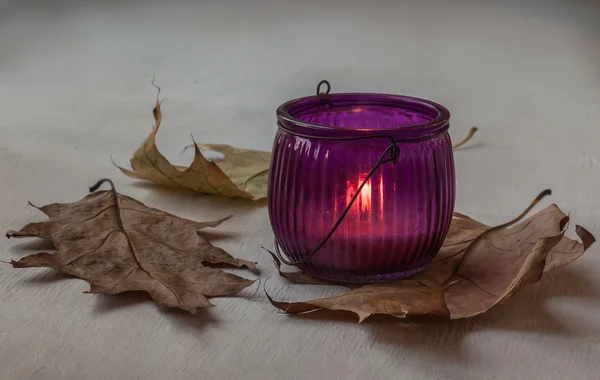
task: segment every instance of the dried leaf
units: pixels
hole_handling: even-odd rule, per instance
[[[35,267],[49,267],[88,281],[91,293],[116,294],[129,291],[146,291],[158,305],[183,309],[193,313],[199,307],[213,306],[206,297],[223,296],[234,294],[251,285],[253,281],[205,265],[226,265],[239,268],[243,266],[257,273],[255,263],[234,258],[220,248],[215,247],[196,232],[200,229],[217,226],[228,218],[210,222],[197,222],[181,218],[149,207],[129,197],[117,193],[110,180],[103,180],[89,190],[94,191],[104,182],[110,182],[112,190],[93,193],[74,203],[48,205],[38,208],[51,219],[45,222],[27,224],[19,231],[8,231],[7,237],[37,237],[51,240],[57,249],[57,253],[37,253],[12,262],[14,268]]]
[[[155,124],[151,133],[133,155],[130,161],[133,170],[118,167],[123,173],[132,178],[147,180],[166,186],[174,188],[191,190],[200,193],[251,199],[261,199],[266,197],[268,173],[270,162],[270,153],[261,151],[238,149],[225,145],[200,145],[204,148],[224,154],[224,160],[213,162],[206,159],[194,143],[195,155],[192,163],[188,168],[173,166],[158,150],[155,143],[155,139],[162,120],[161,106],[158,98],[153,112],[155,120]]]
[[[580,225],[575,228],[581,242],[567,238],[564,234],[569,218],[554,204],[513,227],[509,227],[512,223],[518,221],[523,214],[511,222],[492,228],[462,214],[455,213],[449,233],[442,248],[430,266],[410,279],[367,285],[340,295],[301,302],[283,302],[270,299],[274,306],[290,314],[309,312],[321,309],[351,311],[358,315],[360,321],[374,314],[387,314],[402,318],[411,315],[434,315],[454,319],[471,317],[483,313],[509,297],[524,286],[539,280],[544,273],[568,264],[582,255],[596,239]],[[530,210],[545,192],[526,211]]]

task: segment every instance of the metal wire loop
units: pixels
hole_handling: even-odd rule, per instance
[[[318,95],[326,95],[330,93],[331,87],[330,82],[326,80],[323,80],[318,83],[316,93]],[[326,89],[327,88],[325,92],[321,91],[321,87],[322,85],[326,85]]]

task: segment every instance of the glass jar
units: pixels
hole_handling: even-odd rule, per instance
[[[430,101],[406,96],[381,94],[339,93],[310,96],[286,102],[277,109],[278,129],[274,142],[268,189],[268,211],[276,242],[291,265],[296,263],[302,271],[317,277],[343,282],[375,282],[408,277],[424,269],[434,258],[446,237],[452,218],[455,200],[455,179],[452,143],[448,133],[450,113],[445,107]]]

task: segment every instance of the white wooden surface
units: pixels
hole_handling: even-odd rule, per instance
[[[215,243],[235,255],[260,262],[262,284],[278,299],[294,300],[334,293],[337,289],[291,286],[277,278],[269,257],[259,248],[272,242],[266,207],[163,189],[127,179],[111,165],[110,156],[123,165],[151,129],[155,89],[149,85],[153,74],[164,90],[164,124],[158,138],[159,148],[176,163],[190,163],[191,155],[178,155],[194,134],[195,140],[270,150],[274,128],[275,106],[288,99],[313,93],[317,80],[328,78],[336,91],[373,91],[403,93],[437,100],[452,109],[452,136],[460,139],[474,124],[481,128],[473,148],[456,153],[458,191],[457,210],[492,224],[506,221],[524,208],[541,189],[552,188],[552,199],[576,221],[599,235],[600,187],[600,77],[599,10],[592,2],[527,1],[516,6],[422,4],[418,7],[383,1],[343,2],[209,1],[196,2],[78,1],[3,1],[0,11],[0,228],[5,231],[44,217],[26,204],[77,201],[98,178],[112,177],[121,191],[150,205],[189,218],[208,220],[234,213],[236,217],[216,231],[224,234]],[[260,290],[252,300],[245,300],[253,288],[234,298],[214,299],[216,307],[193,316],[182,312],[161,312],[143,296],[104,296],[84,294],[88,284],[44,270],[16,270],[7,265],[0,266],[0,380],[171,379],[600,379],[600,251],[596,246],[574,265],[530,288],[484,316],[467,321],[407,323],[389,318],[377,318],[360,325],[352,315],[317,314],[293,318],[275,312]],[[38,242],[0,240],[0,259],[8,260],[49,247]]]

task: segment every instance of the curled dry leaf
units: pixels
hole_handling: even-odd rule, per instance
[[[428,314],[454,319],[471,317],[483,313],[512,295],[524,286],[539,281],[543,273],[565,265],[580,257],[596,239],[580,225],[575,228],[581,242],[570,239],[564,235],[569,218],[554,204],[511,228],[525,213],[508,223],[493,228],[461,214],[455,213],[449,233],[439,253],[430,266],[410,279],[366,285],[340,295],[301,302],[283,302],[270,299],[274,306],[290,314],[309,312],[321,309],[350,311],[358,315],[360,321],[374,314],[386,314],[398,317]],[[284,275],[293,281],[297,277]],[[526,211],[530,210],[545,192]]]
[[[270,163],[270,153],[266,152],[233,148],[227,145],[193,145],[195,152],[193,161],[188,168],[174,166],[161,154],[156,146],[155,139],[162,120],[161,105],[157,98],[153,113],[155,120],[155,124],[151,133],[137,150],[130,160],[132,170],[118,167],[123,173],[132,178],[147,180],[169,187],[190,190],[201,193],[258,200],[267,197],[267,187],[268,171]],[[217,162],[207,160],[199,149],[206,149],[224,154],[224,159]]]
[[[129,291],[146,291],[158,305],[186,310],[193,313],[197,308],[212,306],[206,297],[231,295],[239,292],[255,282],[206,265],[226,265],[239,268],[245,267],[257,273],[255,263],[234,258],[223,250],[214,246],[198,233],[199,229],[217,226],[228,218],[210,222],[197,222],[180,218],[162,211],[148,207],[132,198],[118,194],[109,180],[103,180],[89,190],[93,193],[74,203],[46,205],[38,208],[49,217],[50,221],[28,224],[18,231],[8,231],[7,237],[36,237],[51,240],[57,249],[57,253],[37,253],[12,262],[14,268],[35,267],[49,267],[88,281],[91,293],[116,294]],[[112,189],[108,191],[93,192],[104,182],[110,182]]]

